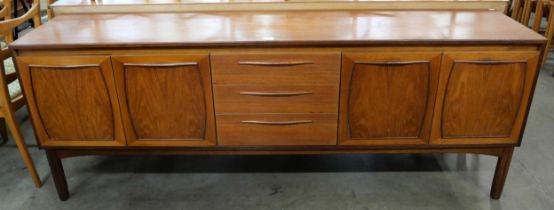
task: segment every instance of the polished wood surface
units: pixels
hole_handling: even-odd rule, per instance
[[[85,5],[114,5],[137,4],[145,4],[149,5],[162,4],[193,4],[228,3],[247,3],[282,2],[340,2],[344,3],[351,2],[383,2],[394,3],[398,2],[402,3],[419,2],[432,2],[436,3],[441,2],[508,2],[508,0],[286,0],[288,1],[282,0],[124,0],[96,0],[92,1],[88,0],[60,0],[55,2],[55,6]]]
[[[490,11],[330,11],[306,11],[304,12],[230,12],[208,13],[157,13],[123,14],[69,15],[58,16],[48,23],[10,45],[14,49],[72,49],[126,47],[194,47],[203,46],[208,47],[243,46],[281,46],[292,45],[315,46],[363,46],[380,45],[463,44],[541,44],[545,38],[498,12]]]
[[[341,103],[339,136],[341,144],[372,144],[376,145],[383,144],[387,145],[396,144],[420,144],[428,142],[439,69],[441,54],[420,52],[400,53],[344,53],[343,58],[343,65],[341,81]]]
[[[539,54],[535,52],[491,52],[483,53],[474,52],[470,53],[445,53],[441,69],[441,74],[434,118],[433,133],[430,143],[443,144],[459,144],[518,143],[526,112],[529,106],[529,99],[534,81],[538,71]]]
[[[508,0],[60,0],[49,6],[58,14],[95,13],[130,13],[153,12],[176,12],[221,11],[260,11],[281,10],[285,11],[298,10],[495,10],[501,12],[507,11]]]
[[[108,56],[67,57],[50,57],[46,56],[38,57],[17,57],[18,71],[22,78],[22,85],[25,90],[36,132],[41,145],[46,146],[66,145],[83,146],[89,145],[102,146],[122,146],[126,144],[122,128],[118,100],[116,95],[114,78],[110,60]]]
[[[275,145],[336,145],[337,125],[337,113],[333,114],[234,114],[218,115],[217,119],[218,137],[218,143],[223,146],[234,145],[248,146],[257,145],[264,145],[268,146]]]
[[[155,56],[116,56],[112,57],[117,83],[118,93],[122,99],[120,103],[122,108],[128,144],[132,146],[192,146],[215,145],[215,125],[209,62],[208,55],[157,55]]]

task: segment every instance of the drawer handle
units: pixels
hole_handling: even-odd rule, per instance
[[[416,60],[414,61],[374,61],[376,62],[367,61],[355,62],[359,64],[378,65],[404,65],[423,64],[428,63],[431,61],[420,60]]]
[[[311,123],[314,121],[310,120],[304,120],[286,121],[267,121],[249,120],[243,120],[245,121],[241,121],[241,123],[247,124],[251,124],[268,125],[289,125],[304,124]]]
[[[503,64],[520,63],[525,63],[528,61],[526,60],[458,60],[454,61],[457,63],[476,64]]]
[[[198,63],[196,62],[183,62],[179,63],[125,63],[124,66],[129,67],[170,67],[187,66],[191,66],[198,65]]]
[[[286,66],[301,65],[312,64],[315,62],[311,61],[239,61],[238,64],[241,65],[249,65],[268,66]]]
[[[261,92],[245,91],[241,91],[238,93],[242,95],[259,96],[275,97],[290,96],[295,96],[311,94],[314,92],[303,91],[299,91],[283,92]]]
[[[28,66],[31,68],[54,68],[65,69],[82,68],[90,68],[95,67],[97,68],[101,66],[98,64],[89,64],[71,65],[46,65],[32,64]]]

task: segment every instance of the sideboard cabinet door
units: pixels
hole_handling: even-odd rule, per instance
[[[339,143],[343,145],[380,145],[403,144],[425,144],[429,139],[433,108],[436,92],[441,53],[343,53],[340,99],[339,134]]]
[[[210,68],[208,55],[165,55],[161,56],[113,56],[112,58],[123,117],[124,126],[127,136],[129,146],[204,146],[215,145],[215,116],[213,104]]]
[[[532,92],[533,82],[537,73],[538,52],[473,52],[469,53],[445,53],[442,61],[439,86],[433,125],[431,143],[436,144],[492,144],[496,143],[511,144],[518,143],[528,106],[526,106]]]
[[[125,146],[125,139],[122,126],[120,112],[110,60],[108,56],[54,56],[50,57],[42,56],[17,57],[17,62],[21,81],[23,85],[31,114],[37,137],[41,145],[46,147],[67,146]]]

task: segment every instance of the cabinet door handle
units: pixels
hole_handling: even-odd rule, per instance
[[[185,66],[189,66],[198,65],[198,63],[196,62],[182,62],[178,63],[124,63],[124,66],[129,67],[172,67]]]
[[[244,120],[240,122],[246,124],[250,124],[269,125],[289,125],[304,124],[311,123],[314,121],[310,120],[302,120],[284,121],[268,121],[250,120]]]
[[[244,95],[257,96],[276,97],[291,96],[295,96],[311,94],[314,92],[304,91],[292,91],[274,92],[264,92],[246,91],[240,91],[239,94]]]
[[[239,61],[238,64],[241,65],[248,65],[267,66],[286,66],[301,65],[312,64],[315,62],[311,61]]]

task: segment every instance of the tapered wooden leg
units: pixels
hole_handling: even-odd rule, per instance
[[[5,144],[8,140],[8,136],[7,129],[5,121],[5,119],[1,118],[0,119],[0,136],[2,139],[0,141],[0,145],[1,145]]]
[[[66,178],[61,160],[58,156],[56,152],[51,150],[47,150],[46,153],[50,168],[53,180],[60,200],[65,201],[69,198],[69,194],[68,189]]]
[[[513,147],[509,147],[511,148],[506,148],[498,158],[497,164],[490,194],[491,198],[496,200],[500,198],[502,193],[502,192],[506,179],[509,169],[514,149]]]
[[[5,116],[5,121],[9,128],[11,132],[20,154],[33,180],[36,187],[39,188],[41,187],[42,183],[34,165],[34,163],[29,153],[23,137],[21,133],[13,112],[7,110],[3,112]]]

